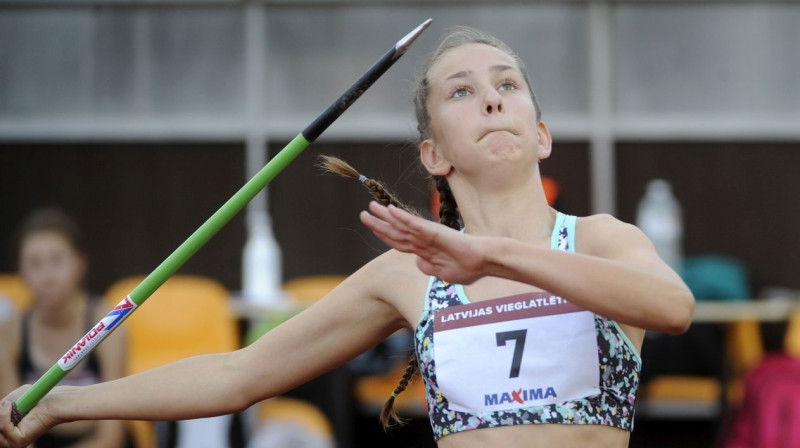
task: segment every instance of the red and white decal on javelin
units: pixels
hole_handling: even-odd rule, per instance
[[[59,367],[64,371],[68,371],[75,367],[88,353],[117,327],[137,306],[128,296],[124,299],[112,310],[104,317],[68,351],[64,355],[58,362]]]

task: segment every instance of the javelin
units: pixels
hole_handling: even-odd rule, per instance
[[[223,227],[278,174],[312,142],[316,140],[333,122],[403,55],[417,38],[431,23],[433,19],[428,19],[400,40],[347,90],[307,127],[290,142],[151,273],[136,288],[102,319],[20,397],[13,404],[12,421],[15,425],[90,352],[119,325]]]

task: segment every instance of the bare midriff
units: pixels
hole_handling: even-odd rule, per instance
[[[615,427],[599,425],[532,424],[489,428],[465,431],[448,435],[440,439],[437,445],[441,448],[476,448],[495,447],[512,448],[567,447],[594,448],[623,448],[628,446],[630,432]]]

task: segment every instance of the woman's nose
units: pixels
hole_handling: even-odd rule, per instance
[[[503,111],[503,106],[502,97],[497,91],[493,89],[489,89],[488,93],[485,96],[484,103],[484,109],[487,114],[500,113]]]

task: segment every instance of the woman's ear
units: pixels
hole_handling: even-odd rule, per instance
[[[425,139],[420,146],[420,157],[422,163],[430,174],[436,176],[445,176],[450,173],[452,166],[448,160],[444,158],[444,157],[437,147],[433,139]]]
[[[541,160],[547,159],[551,155],[552,145],[552,138],[550,133],[546,125],[542,120],[537,123],[538,143],[538,158]]]

